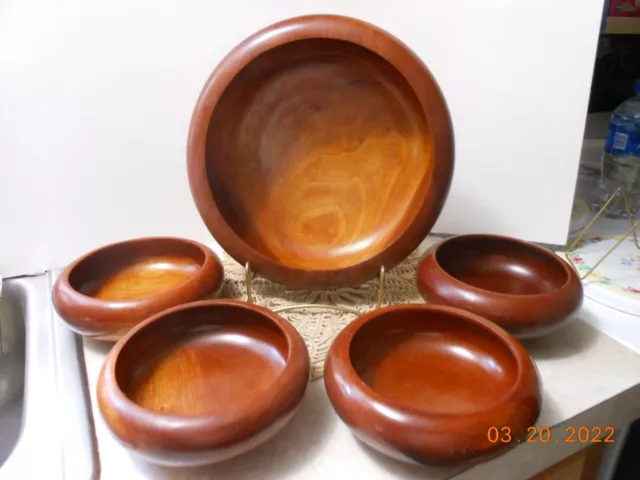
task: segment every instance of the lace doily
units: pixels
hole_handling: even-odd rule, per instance
[[[378,292],[378,278],[366,283],[348,288],[321,290],[298,290],[285,287],[256,275],[252,282],[252,291],[254,303],[270,309],[303,304],[324,304],[342,306],[352,308],[364,313],[376,308]],[[305,342],[309,351],[311,362],[311,374],[313,381],[323,376],[324,361],[333,340],[340,331],[357,317],[348,313],[334,310],[314,308],[284,312],[280,314],[289,321],[301,335]],[[383,305],[423,302],[416,285],[416,268],[421,254],[416,251],[400,264],[385,274]],[[218,296],[222,298],[246,300],[247,296],[244,267],[225,254],[223,260],[225,275],[225,282]]]

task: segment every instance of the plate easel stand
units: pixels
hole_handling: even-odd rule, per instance
[[[596,221],[605,211],[611,202],[621,193],[624,199],[630,226],[626,233],[583,275],[579,279],[584,280],[601,264],[629,235],[633,235],[634,241],[636,248],[640,249],[636,232],[636,230],[640,225],[640,221],[634,223],[633,220],[630,199],[627,191],[620,186],[614,193],[588,224],[583,231],[564,252],[565,258],[578,274],[579,273],[575,265],[569,255],[576,247],[582,239],[586,237],[587,233]]]
[[[363,313],[353,308],[340,305],[316,304],[301,304],[297,305],[291,305],[273,309],[274,313],[280,313],[290,311],[306,309],[322,309],[335,310],[352,314],[356,316],[360,316]],[[245,263],[245,277],[247,293],[247,302],[252,304],[254,303],[253,294],[253,281],[254,273],[251,268],[250,262]],[[381,265],[378,277],[378,290],[376,308],[381,308],[383,303],[384,295],[385,267]]]

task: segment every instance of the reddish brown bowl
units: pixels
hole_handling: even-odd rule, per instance
[[[338,335],[331,348],[325,366],[325,383],[330,400],[335,410],[356,436],[373,448],[398,459],[430,464],[453,464],[475,460],[513,444],[526,435],[528,427],[535,423],[541,404],[539,381],[534,363],[518,341],[498,326],[472,313],[450,307],[430,305],[398,305],[370,312],[350,324]],[[489,431],[494,427],[511,435],[513,443],[503,443]]]
[[[187,239],[167,237],[149,237],[111,244],[88,253],[70,264],[57,279],[53,289],[53,303],[58,313],[72,329],[83,335],[105,340],[114,340],[120,337],[133,326],[148,317],[170,307],[197,300],[218,290],[223,282],[223,269],[221,263],[212,251],[204,245]]]
[[[444,241],[427,252],[419,264],[417,274],[418,287],[425,299],[432,303],[448,305],[468,310],[493,321],[520,338],[544,335],[563,325],[581,307],[583,296],[582,285],[574,269],[552,252],[534,244],[508,237],[478,234],[453,237]]]
[[[238,301],[211,300],[197,302],[172,308],[137,325],[113,347],[101,371],[98,382],[98,406],[107,424],[117,439],[134,453],[154,463],[176,466],[198,465],[220,461],[243,453],[271,437],[292,417],[300,404],[309,382],[309,356],[304,342],[295,329],[278,315],[262,307]]]
[[[419,245],[435,223],[447,195],[453,171],[453,134],[446,104],[436,82],[422,61],[397,39],[377,27],[355,19],[330,15],[313,15],[286,20],[255,33],[230,52],[215,69],[203,89],[192,116],[188,145],[188,171],[191,190],[201,217],[219,244],[242,265],[249,262],[256,273],[284,285],[306,289],[352,285],[374,278],[383,266],[388,270],[407,257]]]

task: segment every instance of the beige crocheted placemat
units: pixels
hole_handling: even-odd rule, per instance
[[[323,304],[343,306],[355,309],[363,313],[375,309],[378,295],[378,278],[366,283],[348,288],[310,291],[291,289],[257,276],[252,281],[253,302],[270,309],[303,304]],[[281,313],[299,331],[307,346],[311,360],[312,380],[322,378],[325,358],[334,338],[345,326],[356,318],[354,315],[339,311],[314,308]],[[384,295],[383,305],[423,302],[416,285],[416,268],[421,254],[416,251],[400,264],[385,274]],[[223,261],[225,276],[225,282],[218,296],[222,298],[246,300],[247,296],[244,267],[225,254]],[[432,243],[436,243],[440,239],[434,238]]]

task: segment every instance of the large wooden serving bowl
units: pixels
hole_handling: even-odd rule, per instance
[[[579,277],[570,265],[552,252],[542,247],[510,237],[477,234],[453,237],[444,241],[427,252],[418,266],[417,279],[419,289],[427,301],[466,309],[493,321],[520,338],[533,337],[546,334],[564,325],[581,306],[583,298],[583,290]]]
[[[115,436],[135,453],[152,462],[165,465],[178,466],[206,464],[226,459],[249,450],[272,436],[291,418],[301,402],[309,381],[309,356],[303,340],[292,326],[276,314],[259,306],[237,301],[211,300],[191,303],[165,311],[139,324],[118,342],[111,351],[101,371],[98,382],[98,405],[107,424]]]
[[[335,410],[356,436],[373,448],[398,459],[429,464],[454,464],[474,461],[508,446],[513,445],[527,433],[527,428],[535,423],[541,407],[540,387],[536,369],[530,357],[517,340],[495,324],[474,314],[450,307],[427,305],[398,305],[374,311],[363,316],[349,325],[338,335],[331,348],[325,366],[325,382],[329,398]],[[512,441],[504,443],[489,431],[493,428],[511,435]]]
[[[219,260],[209,248],[197,242],[181,238],[165,237],[148,237],[110,244],[90,252],[70,264],[57,279],[53,289],[53,303],[61,318],[74,330],[83,335],[105,340],[117,340],[133,326],[150,316],[173,306],[197,300],[218,290],[223,280],[223,269]]]
[[[227,55],[209,77],[193,113],[188,143],[188,177],[197,208],[213,236],[227,252],[243,265],[248,261],[256,273],[285,285],[303,288],[342,286],[363,282],[376,276],[382,266],[389,269],[408,256],[430,231],[444,203],[453,173],[453,144],[452,129],[446,105],[436,83],[426,67],[407,47],[383,30],[355,19],[326,15],[294,18],[271,26],[251,36]]]

